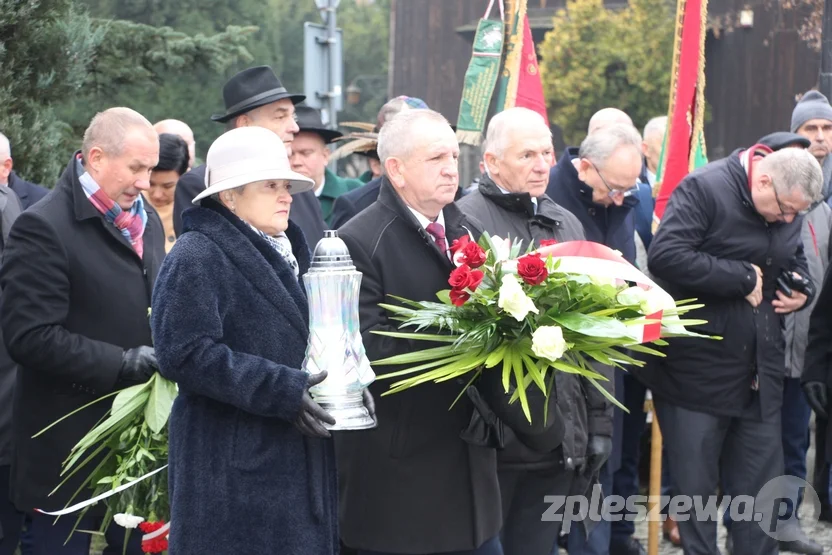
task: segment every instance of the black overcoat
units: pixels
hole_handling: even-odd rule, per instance
[[[145,203],[148,218],[144,236],[144,255],[141,259],[120,232],[88,201],[78,179],[78,166],[75,154],[54,189],[44,198],[20,215],[11,229],[0,273],[0,287],[3,291],[0,309],[0,325],[7,350],[18,366],[13,422],[12,500],[21,511],[62,509],[86,474],[81,471],[51,497],[47,496],[60,481],[61,464],[74,445],[96,424],[108,408],[107,400],[84,410],[34,440],[32,436],[61,417],[122,386],[116,384],[124,349],[152,344],[148,314],[154,282],[164,255],[164,235],[160,219],[151,206]]]

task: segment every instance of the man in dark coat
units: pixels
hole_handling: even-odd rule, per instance
[[[612,442],[612,406],[592,384],[573,374],[557,372],[555,386],[557,401],[564,422],[562,426],[552,428],[550,433],[561,432],[554,451],[542,453],[535,449],[538,438],[530,446],[509,432],[505,448],[497,454],[504,524],[501,536],[505,555],[550,555],[562,524],[541,519],[551,505],[543,499],[548,495],[581,495],[587,492],[592,479],[610,454]],[[525,108],[513,108],[495,115],[490,121],[484,146],[485,171],[477,190],[465,196],[458,204],[463,213],[472,217],[482,224],[484,231],[503,238],[522,239],[524,250],[529,242],[538,248],[543,240],[567,241],[584,239],[583,228],[575,216],[555,203],[545,192],[554,158],[554,151],[550,129],[540,115]]]
[[[568,148],[550,174],[547,193],[553,200],[576,216],[583,226],[586,239],[603,244],[622,253],[629,262],[635,263],[635,218],[634,209],[638,204],[636,185],[642,167],[641,138],[624,113],[610,108],[599,111],[593,118],[590,125],[590,133],[578,149]],[[586,545],[579,534],[570,534],[569,550],[572,555],[606,553],[610,548],[610,522],[601,522],[592,533]],[[615,409],[614,418],[613,451],[599,476],[604,495],[612,493],[612,477],[620,463],[622,427],[622,412]],[[615,372],[615,396],[620,402],[624,401],[623,372]],[[618,553],[640,553],[640,546],[629,538]]]
[[[314,193],[320,204],[324,222],[330,222],[332,213],[333,203],[342,195],[365,185],[357,179],[340,177],[326,167],[330,160],[329,143],[343,136],[341,132],[327,128],[323,125],[319,111],[307,106],[301,105],[296,107],[296,120],[299,130],[292,143],[291,161],[293,170],[314,180],[315,184]]]
[[[49,493],[61,482],[61,465],[75,444],[100,420],[108,408],[106,401],[87,408],[37,438],[31,437],[63,416],[113,391],[148,380],[156,368],[148,315],[154,281],[164,254],[162,225],[156,213],[142,201],[141,192],[148,189],[150,171],[158,162],[159,139],[147,119],[127,108],[112,108],[95,116],[85,134],[81,152],[74,154],[55,188],[41,202],[21,214],[11,229],[0,275],[2,294],[0,325],[6,348],[18,367],[12,427],[14,443],[11,476],[11,495],[18,509],[28,514],[27,541],[35,554],[87,555],[91,536],[77,533],[64,545],[76,519],[63,517],[53,526],[54,518],[33,512],[37,509],[56,510],[64,507],[87,474],[82,470],[50,497]],[[123,532],[114,526],[108,532],[111,553],[121,553]],[[79,529],[96,529],[95,513],[91,512],[79,523]],[[140,553],[139,536],[134,533],[128,553]]]
[[[705,305],[691,316],[708,322],[694,330],[723,338],[672,338],[663,358],[652,359],[637,374],[653,392],[656,412],[666,443],[673,494],[710,496],[716,489],[720,474],[730,486],[730,494],[757,496],[764,484],[783,472],[780,414],[784,382],[783,317],[807,304],[807,296],[796,286],[787,292],[777,283],[784,271],[800,281],[811,283],[801,240],[802,212],[821,199],[822,173],[817,161],[803,149],[784,149],[770,154],[768,148],[738,151],[689,174],[674,191],[648,254],[649,270],[674,299],[696,298]],[[758,522],[734,520],[731,530],[734,555],[762,555],[778,553],[778,542]],[[690,517],[678,520],[684,552],[718,554],[715,522]],[[777,523],[779,533],[795,516]]]
[[[225,113],[211,116],[212,121],[224,123],[231,129],[246,126],[257,126],[266,128],[277,134],[284,142],[287,152],[291,153],[291,143],[299,129],[295,119],[295,105],[303,101],[305,96],[288,92],[269,66],[256,66],[237,73],[224,85],[223,94],[226,109]],[[304,233],[308,244],[312,249],[322,237],[326,227],[320,205],[313,192],[307,191],[293,196],[291,220],[299,225]],[[205,164],[193,169],[181,177],[177,184],[174,203],[174,229],[178,237],[182,232],[182,212],[190,206],[193,198],[205,189]]]
[[[371,387],[377,401],[378,429],[335,436],[339,468],[341,534],[343,542],[361,555],[459,553],[481,555],[499,555],[500,502],[495,449],[468,444],[459,437],[471,420],[473,406],[466,396],[450,408],[464,386],[454,382],[426,384],[381,398],[389,383],[377,380]],[[363,273],[360,296],[360,321],[364,345],[371,361],[426,347],[415,342],[376,335],[373,331],[399,329],[379,304],[396,295],[414,300],[435,300],[437,291],[448,288],[447,279],[453,268],[447,251],[451,240],[480,230],[452,204],[458,188],[458,145],[451,127],[441,115],[429,110],[406,110],[389,121],[380,131],[379,150],[385,173],[378,201],[338,230],[350,251],[357,269]]]
[[[0,133],[0,186],[8,186],[16,195],[23,209],[27,209],[33,204],[45,196],[50,191],[46,188],[24,180],[13,171],[13,162],[10,145],[7,137]]]
[[[15,507],[9,498],[10,468],[12,460],[12,410],[17,368],[0,339],[0,555],[13,555],[17,547],[23,516]],[[0,186],[0,260],[4,250],[11,227],[22,211],[21,203],[12,189]],[[2,338],[2,330],[0,330],[0,338]]]

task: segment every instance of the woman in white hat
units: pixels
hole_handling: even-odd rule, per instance
[[[183,232],[162,266],[153,295],[152,328],[161,374],[178,383],[180,393],[171,412],[169,455],[171,518],[170,555],[204,553],[260,555],[335,555],[338,551],[336,470],[332,441],[323,423],[335,421],[309,397],[308,388],[324,379],[301,372],[308,336],[308,306],[298,276],[306,272],[310,262],[309,248],[299,228],[288,220],[293,194],[311,189],[313,181],[291,170],[282,141],[273,133],[263,128],[249,127],[229,131],[214,142],[207,155],[206,189],[193,200],[198,206],[183,213]]]

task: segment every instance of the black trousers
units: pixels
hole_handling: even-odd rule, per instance
[[[731,495],[756,497],[768,481],[783,474],[783,456],[779,416],[773,421],[763,422],[752,417],[756,410],[750,410],[747,418],[721,417],[685,409],[654,397],[656,412],[666,446],[673,493],[682,496],[700,496],[702,505],[716,493],[721,473],[731,486]],[[677,519],[685,555],[721,555],[717,545],[717,516],[698,521],[692,508],[684,514],[690,515],[689,520]],[[734,555],[777,555],[778,542],[765,533],[760,522],[734,520],[731,530]]]
[[[23,514],[18,512],[9,498],[10,465],[0,466],[0,555],[13,555],[17,548],[19,542],[20,532],[23,522]]]
[[[89,555],[91,537],[88,533],[76,532],[70,535],[78,517],[71,515],[63,516],[56,521],[55,517],[40,514],[26,515],[24,529],[21,535],[21,555]],[[109,527],[106,534],[107,545],[103,551],[103,555],[120,555],[125,552],[124,548],[125,530],[113,522]],[[143,555],[141,547],[141,530],[131,530],[126,550],[126,555]],[[95,530],[101,525],[101,518],[85,516],[78,525],[78,530]]]
[[[498,474],[502,501],[503,525],[501,536],[505,555],[550,555],[562,527],[562,521],[543,520],[544,513],[550,509],[551,503],[545,501],[545,496],[569,496],[575,484],[575,472],[560,464],[554,468],[538,470],[519,470],[499,469]]]

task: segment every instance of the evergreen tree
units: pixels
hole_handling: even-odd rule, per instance
[[[53,106],[62,99],[79,94],[85,84],[89,66],[104,36],[104,31],[94,25],[90,18],[74,9],[70,0],[42,0],[38,2],[21,2],[17,0],[0,0],[0,131],[8,137],[11,143],[16,170],[28,179],[53,184],[67,160],[55,156],[60,152],[71,135],[71,129],[56,116]]]

